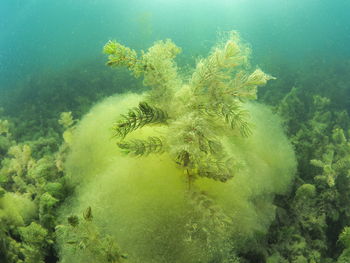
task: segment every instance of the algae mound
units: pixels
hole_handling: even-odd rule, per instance
[[[264,106],[249,101],[256,98],[257,87],[263,85],[272,77],[257,69],[250,73],[248,64],[249,48],[241,42],[236,32],[231,32],[225,42],[218,44],[206,58],[199,61],[188,82],[180,78],[174,58],[181,50],[170,40],[158,42],[140,56],[133,50],[113,41],[108,42],[104,49],[109,56],[108,66],[125,66],[137,77],[143,76],[145,85],[153,88],[141,95],[133,94],[115,95],[96,105],[78,124],[73,135],[70,154],[67,159],[66,170],[71,181],[77,185],[76,192],[71,203],[62,208],[62,217],[83,213],[87,206],[92,208],[95,223],[101,234],[110,234],[128,255],[128,262],[214,262],[233,262],[235,254],[257,237],[264,234],[274,217],[273,199],[275,194],[281,194],[287,191],[295,171],[296,162],[292,148],[282,131],[279,120]],[[85,262],[83,253],[77,253],[61,239],[61,262]]]

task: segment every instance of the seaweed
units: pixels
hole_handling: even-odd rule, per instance
[[[174,160],[183,167],[191,180],[197,177],[205,177],[224,182],[233,177],[232,157],[225,153],[220,141],[221,133],[225,133],[225,129],[221,122],[219,116],[226,123],[231,130],[236,131],[243,137],[247,137],[251,132],[248,112],[242,108],[244,101],[256,98],[257,87],[265,85],[268,80],[274,78],[257,69],[250,74],[243,68],[247,66],[247,57],[249,53],[249,49],[240,43],[237,32],[231,32],[226,42],[215,47],[207,58],[198,61],[195,70],[187,84],[180,80],[176,71],[177,67],[173,60],[180,49],[169,40],[157,42],[145,53],[138,57],[136,51],[122,45],[115,41],[109,41],[104,48],[104,52],[109,55],[107,65],[115,67],[126,67],[137,76],[143,76],[145,85],[151,86],[146,102],[140,102],[139,107],[129,110],[128,115],[123,115],[113,126],[115,136],[125,138],[127,134],[148,124],[156,124],[168,126],[171,133],[165,137],[165,143]],[[134,148],[133,152],[137,155],[148,154],[147,148],[151,145],[137,140],[132,143],[128,142],[120,142],[116,144],[124,150]],[[221,151],[212,151],[216,147]]]

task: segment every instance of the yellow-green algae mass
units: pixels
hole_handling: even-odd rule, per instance
[[[234,253],[257,236],[264,234],[275,215],[273,201],[275,194],[282,194],[287,191],[295,172],[296,163],[293,150],[282,130],[279,119],[270,112],[265,106],[247,101],[256,97],[256,88],[272,78],[257,68],[251,75],[245,72],[249,50],[241,44],[236,34],[231,34],[227,42],[214,48],[208,58],[199,61],[189,83],[183,84],[178,78],[175,65],[172,60],[178,51],[170,41],[158,42],[138,60],[135,52],[113,41],[104,50],[112,56],[108,64],[113,66],[113,61],[129,68],[136,75],[144,75],[145,84],[151,86],[152,90],[141,95],[133,94],[115,95],[96,105],[79,123],[73,133],[71,151],[66,162],[66,171],[71,181],[77,185],[72,201],[62,208],[62,218],[75,214],[80,214],[88,207],[92,208],[95,223],[102,234],[109,234],[116,240],[122,251],[128,254],[127,262],[189,262],[234,262]],[[136,157],[121,151],[112,135],[117,130],[125,127],[125,120],[138,110],[143,100],[169,113],[169,119],[162,125],[137,122],[137,127],[121,134],[128,139],[141,141],[153,136],[166,139],[164,152]],[[66,244],[67,240],[61,240],[60,251],[61,262],[94,262],[98,260],[77,252]],[[225,154],[203,153],[204,144],[197,140],[199,135],[191,130],[193,123],[198,124],[201,136],[211,138]],[[208,168],[204,163],[225,156],[229,156],[224,169],[233,173],[217,175],[207,172],[203,175],[202,171]],[[215,108],[209,108],[203,112],[203,105],[218,106],[222,111],[214,118]],[[229,114],[220,114],[230,105],[235,106]],[[185,152],[187,157],[178,159],[179,153]]]

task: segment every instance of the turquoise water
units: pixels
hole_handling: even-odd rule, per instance
[[[269,56],[281,57],[287,61],[299,61],[310,55],[327,58],[335,56],[345,58],[350,56],[348,45],[350,38],[350,19],[348,15],[350,8],[350,1],[342,0],[298,0],[294,1],[278,0],[257,1],[251,0],[220,0],[216,1],[196,0],[191,1],[179,0],[153,0],[147,1],[125,0],[64,0],[60,1],[46,0],[23,1],[19,0],[2,0],[0,4],[0,73],[1,89],[9,86],[5,84],[13,82],[48,69],[54,70],[73,67],[79,63],[101,57],[101,48],[108,39],[112,38],[138,49],[145,49],[157,39],[172,38],[177,45],[182,47],[186,55],[204,55],[215,41],[220,31],[237,30],[254,49],[254,58],[264,57]]]

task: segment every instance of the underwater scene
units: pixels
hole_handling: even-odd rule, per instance
[[[0,0],[0,263],[350,263],[350,1],[344,0],[147,0]]]

